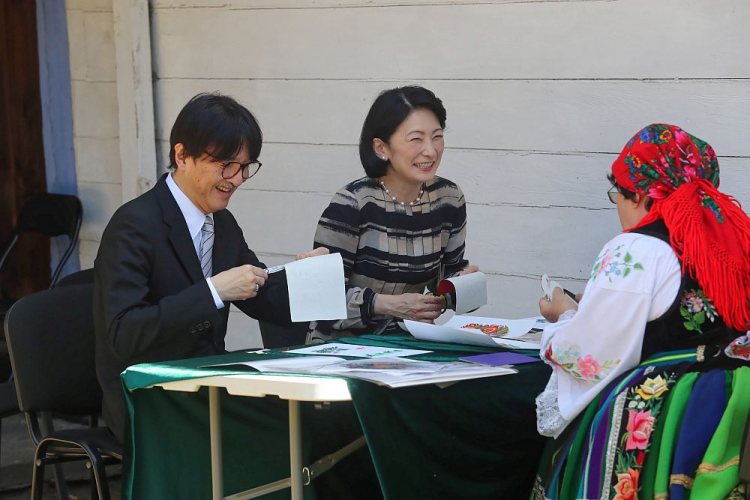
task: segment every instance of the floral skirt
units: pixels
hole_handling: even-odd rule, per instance
[[[625,500],[636,499],[722,499],[739,497],[744,490],[738,479],[740,448],[750,409],[750,364],[727,359],[725,363],[715,360],[711,363],[697,363],[694,350],[658,354],[611,383],[563,433],[559,438],[549,444],[542,459],[532,497],[536,500],[599,499]]]

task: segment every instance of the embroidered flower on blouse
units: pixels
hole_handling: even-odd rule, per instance
[[[696,331],[703,334],[702,326],[708,318],[713,323],[717,315],[715,307],[710,300],[701,289],[697,290],[691,290],[685,293],[680,303],[680,311],[681,315],[685,321],[683,324],[686,329],[690,331]]]
[[[554,348],[550,345],[545,353],[545,358],[554,364],[560,367],[576,379],[595,382],[601,380],[619,364],[621,360],[606,360],[600,363],[593,356],[589,354],[582,356],[580,351],[570,348],[563,350],[558,348]]]
[[[622,250],[623,245],[618,245],[614,250],[610,250],[599,256],[593,266],[590,279],[593,280],[597,278],[603,273],[611,283],[613,276],[620,276],[625,279],[634,270],[644,271],[644,266],[639,262],[634,262],[633,257],[628,251],[623,257]]]
[[[590,354],[582,358],[578,358],[577,362],[578,364],[578,368],[582,376],[587,379],[594,379],[601,371],[601,367]]]

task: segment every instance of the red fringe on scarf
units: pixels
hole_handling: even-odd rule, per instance
[[[655,200],[649,214],[632,229],[646,225],[662,218],[670,232],[670,244],[682,261],[682,273],[688,272],[700,283],[706,295],[710,298],[727,325],[740,331],[750,330],[750,219],[734,197],[721,193],[707,180],[699,180],[683,184],[667,198]],[[707,206],[701,205],[705,195],[709,196],[719,211],[720,222],[715,213]]]

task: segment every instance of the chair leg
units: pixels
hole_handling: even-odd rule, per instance
[[[46,455],[46,450],[47,446],[44,444],[40,444],[35,451],[32,476],[31,495],[31,500],[42,500],[44,477],[44,466],[41,461],[41,458]]]
[[[110,495],[106,473],[106,469],[101,456],[98,451],[87,446],[83,446],[88,455],[90,462],[88,464],[92,473],[97,493],[99,500],[110,500]],[[96,498],[95,497],[92,491],[92,498]]]
[[[59,500],[68,500],[69,497],[62,467],[62,464],[53,464],[53,474],[57,491],[58,493]],[[52,415],[47,412],[42,413],[42,418],[45,435],[48,435],[55,431],[52,421]]]
[[[101,500],[98,490],[95,473],[94,474],[94,469],[90,462],[88,462],[87,465],[89,467],[90,479],[90,498],[93,500]]]

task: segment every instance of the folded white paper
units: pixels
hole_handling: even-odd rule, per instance
[[[285,265],[290,305],[291,319],[295,322],[343,319],[347,317],[343,261],[339,253],[312,257],[296,261]]]
[[[437,294],[442,294],[454,291],[456,299],[455,310],[456,314],[461,314],[475,310],[487,304],[487,280],[486,275],[480,272],[467,274],[453,277],[442,280],[438,285]]]

